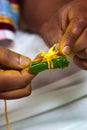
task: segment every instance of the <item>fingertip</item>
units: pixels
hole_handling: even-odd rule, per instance
[[[27,67],[31,65],[31,59],[27,57],[21,55],[20,58],[20,64],[21,68],[23,68]]]
[[[59,50],[60,46],[60,43],[55,43],[54,46],[55,50]]]
[[[64,35],[61,40],[60,45],[60,53],[64,55],[69,55],[71,50],[71,44],[68,44],[70,43],[68,38],[67,40],[67,36],[65,39],[65,35]]]
[[[61,54],[68,55],[70,54],[70,47],[68,46],[64,46],[61,51],[63,53]]]

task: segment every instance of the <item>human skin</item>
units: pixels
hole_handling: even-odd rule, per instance
[[[21,55],[17,53],[11,51],[4,47],[0,46],[0,99],[16,99],[28,96],[29,94],[30,96],[31,90],[31,81],[34,77],[34,75],[30,74],[29,71],[29,67],[31,64],[31,60],[27,57]]]
[[[87,70],[87,37],[86,39],[87,33],[87,27],[86,29],[87,23],[87,0],[46,0],[47,1],[41,0],[37,0],[36,2],[33,0],[23,0],[24,2],[22,6],[25,22],[27,24],[27,28],[33,32],[39,33],[46,42],[48,44],[51,46],[54,44],[59,42],[60,44],[60,53],[67,55],[71,53],[75,53],[73,54],[75,55],[73,59],[76,64],[81,68]]]

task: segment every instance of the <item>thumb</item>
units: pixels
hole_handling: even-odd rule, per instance
[[[0,65],[8,67],[12,69],[22,69],[30,65],[31,64],[31,60],[29,58],[19,54],[7,49],[7,48],[0,46]]]

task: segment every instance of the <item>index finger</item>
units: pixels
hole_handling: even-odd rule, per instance
[[[60,47],[60,52],[65,55],[71,54],[70,53],[72,50],[76,40],[77,40],[83,30],[84,30],[85,26],[84,22],[82,20],[76,21],[78,20],[71,20],[71,21],[66,30],[61,40]]]

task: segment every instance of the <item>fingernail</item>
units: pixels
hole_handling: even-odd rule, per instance
[[[65,55],[69,55],[70,53],[70,47],[69,46],[65,46],[62,50],[62,53]]]
[[[22,67],[26,67],[30,65],[31,61],[29,58],[24,56],[20,56],[20,63]]]
[[[54,46],[58,46],[59,44],[60,43],[55,43]]]
[[[59,45],[59,43],[55,43],[54,46],[55,46],[55,50],[58,50],[59,48],[60,43]]]

